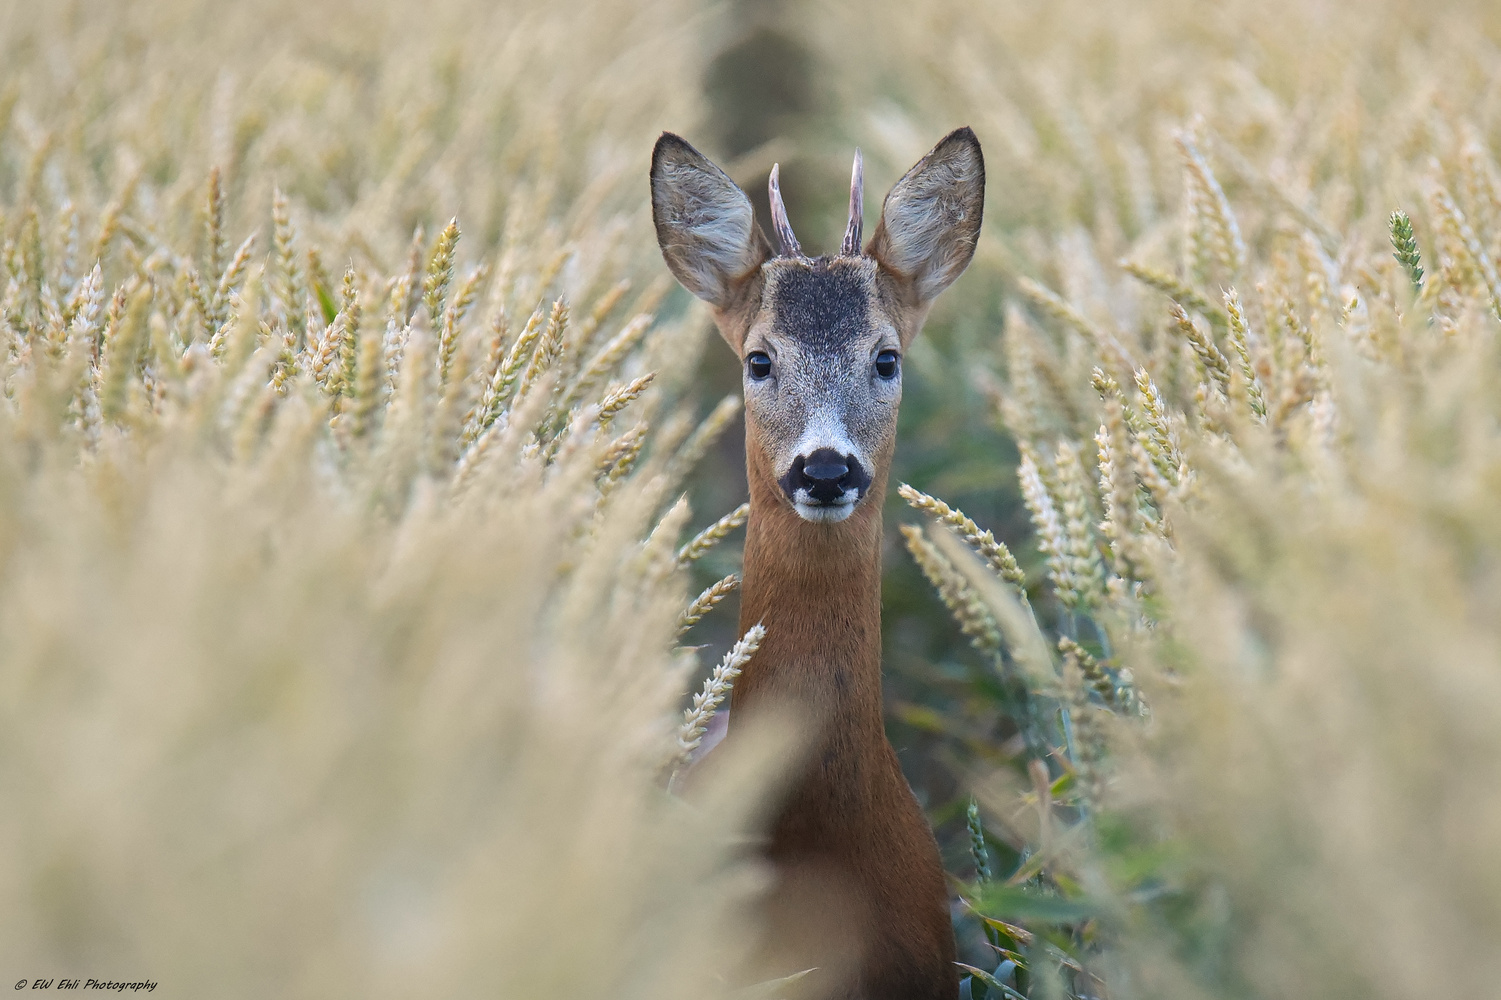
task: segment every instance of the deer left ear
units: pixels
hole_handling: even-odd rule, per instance
[[[721,170],[680,137],[664,132],[654,148],[651,172],[651,189],[653,217],[660,248],[671,272],[690,292],[719,309],[728,309],[747,280],[771,254],[770,246],[755,220],[752,203],[740,188]]]
[[[985,175],[980,144],[970,127],[960,128],[944,138],[896,183],[884,201],[881,221],[865,252],[909,285],[918,306],[926,306],[965,270],[973,256],[982,221]]]

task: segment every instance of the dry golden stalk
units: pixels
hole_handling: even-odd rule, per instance
[[[547,327],[542,341],[549,359],[549,364],[555,362],[563,356],[566,345],[566,336],[569,323],[570,311],[565,299],[559,298],[553,304],[550,311]]]
[[[1501,251],[1501,186],[1496,179],[1494,167],[1481,139],[1473,137],[1462,146],[1460,154],[1460,173],[1467,202],[1470,206],[1474,226],[1483,243],[1486,236],[1490,236],[1489,248],[1493,256]]]
[[[422,301],[427,310],[430,322],[437,329],[442,322],[447,291],[453,277],[456,246],[462,233],[455,217],[447,225],[440,234],[428,263],[423,279]]]
[[[60,360],[66,338],[67,328],[62,311],[49,285],[43,284],[40,304],[43,322],[43,337],[49,357],[53,360]]]
[[[647,425],[643,422],[632,427],[610,444],[598,465],[599,479],[599,486],[602,496],[608,493],[621,480],[631,472],[639,459],[646,437]]]
[[[296,374],[297,362],[295,347],[297,335],[293,328],[287,323],[284,317],[277,317],[275,327],[263,320],[261,324],[263,339],[276,345],[276,358],[271,378],[271,386],[280,395],[285,395],[289,380]]]
[[[1134,376],[1141,404],[1140,427],[1136,436],[1160,476],[1168,483],[1176,484],[1180,478],[1183,460],[1164,402],[1156,386],[1145,369],[1138,369]]]
[[[1093,383],[1103,400],[1105,418],[1096,435],[1099,468],[1100,492],[1105,504],[1105,517],[1100,530],[1109,544],[1115,576],[1128,580],[1133,578],[1136,570],[1133,543],[1139,517],[1136,495],[1137,485],[1131,454],[1131,444],[1122,396],[1118,385],[1099,368],[1093,371]]]
[[[640,314],[632,318],[590,361],[568,390],[565,401],[569,403],[575,401],[591,390],[598,382],[612,373],[626,356],[638,345],[652,324],[654,317],[650,314]]]
[[[239,288],[254,250],[257,234],[252,233],[241,243],[232,259],[218,279],[211,302],[210,326],[216,332],[228,322],[230,299]]]
[[[182,340],[185,345],[204,339],[211,333],[208,326],[210,303],[208,295],[202,284],[197,269],[187,265],[182,272],[183,293],[181,297],[183,305],[178,314],[178,325]]]
[[[59,210],[59,221],[54,232],[58,234],[57,263],[53,269],[57,294],[65,300],[73,286],[81,276],[78,272],[78,257],[80,236],[78,211],[70,198],[65,198]]]
[[[914,559],[955,619],[961,630],[980,651],[994,655],[1000,651],[1004,637],[987,604],[977,595],[964,577],[915,525],[901,525],[900,530]]]
[[[338,395],[339,390],[338,381],[342,357],[344,353],[344,321],[341,313],[317,341],[317,348],[312,355],[312,362],[309,366],[309,371],[315,384],[330,395]],[[309,350],[314,350],[314,345],[308,344]]]
[[[154,383],[152,396],[153,408],[158,408],[169,390],[169,383],[180,383],[183,375],[181,356],[185,348],[169,328],[165,316],[160,312],[153,312],[148,321],[149,342],[142,372]]]
[[[931,515],[961,539],[985,561],[997,575],[1012,585],[1022,599],[1026,600],[1026,575],[1006,545],[995,539],[991,530],[981,530],[976,523],[961,511],[951,507],[943,501],[903,483],[899,487],[899,495],[913,507]]]
[[[307,311],[309,316],[316,316],[319,322],[323,324],[331,323],[339,308],[333,299],[333,288],[330,276],[322,261],[322,256],[317,246],[309,246],[305,253],[306,270],[309,289]]]
[[[440,384],[446,384],[451,376],[450,369],[458,341],[459,325],[468,311],[477,295],[479,286],[489,275],[488,265],[481,264],[474,267],[459,288],[458,292],[443,310],[442,325],[439,334],[438,360]]]
[[[697,560],[726,537],[730,532],[747,522],[749,511],[749,503],[743,503],[707,527],[681,548],[676,556],[679,566],[686,566]]]
[[[622,279],[611,286],[595,303],[591,308],[588,315],[578,328],[577,349],[581,352],[587,351],[600,327],[628,292],[631,286],[630,279]]]
[[[1430,200],[1444,227],[1466,255],[1496,316],[1501,320],[1501,277],[1494,262],[1464,215],[1447,190],[1436,184],[1430,194]]]
[[[1141,484],[1146,490],[1158,512],[1158,516],[1154,516],[1150,510],[1138,508],[1140,516],[1156,532],[1163,537],[1169,537],[1171,532],[1162,513],[1165,509],[1174,491],[1172,486],[1164,477],[1143,445],[1143,436],[1135,435],[1131,443],[1131,456],[1134,469]]]
[[[116,288],[110,298],[102,340],[98,354],[101,359],[105,349],[110,346],[118,334],[119,325],[123,319],[129,299],[139,285],[139,279],[133,278]]]
[[[1073,442],[1065,440],[1058,443],[1055,463],[1057,471],[1058,490],[1064,533],[1064,556],[1069,568],[1069,580],[1077,595],[1076,606],[1087,607],[1095,605],[1104,595],[1104,578],[1091,524],[1091,488],[1079,450]]]
[[[382,341],[382,359],[387,389],[393,391],[400,369],[404,350],[411,331],[406,314],[405,304],[409,296],[401,278],[388,279],[386,291],[386,321]]]
[[[72,314],[68,336],[70,353],[92,360],[97,352],[100,316],[103,308],[104,296],[101,265],[96,264],[91,272],[75,285],[74,294],[77,304]]]
[[[483,392],[473,418],[465,429],[464,442],[466,446],[477,440],[480,434],[490,427],[506,408],[523,365],[528,364],[535,353],[537,342],[543,333],[541,305],[530,316],[526,326],[514,342]],[[500,338],[503,325],[495,335]]]
[[[124,205],[119,202],[112,202],[106,206],[101,216],[100,228],[94,244],[92,256],[97,260],[104,259],[110,246],[120,229],[121,214],[124,210]]]
[[[1067,637],[1060,637],[1057,644],[1059,650],[1067,664],[1077,667],[1091,688],[1113,709],[1120,709],[1120,704],[1115,683],[1101,666],[1096,658],[1077,642]]]
[[[273,286],[274,298],[289,327],[298,339],[305,333],[304,324],[307,291],[305,277],[297,249],[297,234],[291,220],[288,202],[283,192],[278,187],[273,189],[272,215],[273,219],[273,246],[278,280]]]
[[[509,319],[505,309],[502,305],[493,313],[487,329],[485,340],[485,359],[480,372],[485,385],[489,385],[499,370],[504,360],[506,348],[506,342],[509,337]]]
[[[1038,537],[1038,547],[1047,559],[1050,577],[1060,601],[1067,608],[1072,609],[1078,606],[1082,598],[1078,583],[1074,578],[1063,523],[1059,516],[1050,490],[1043,480],[1040,470],[1039,458],[1030,446],[1023,442],[1021,446],[1022,456],[1017,470],[1024,501],[1029,511]]]
[[[1229,323],[1227,315],[1192,288],[1165,271],[1159,270],[1139,262],[1123,259],[1119,263],[1124,270],[1145,284],[1163,293],[1187,309],[1200,313],[1218,329],[1224,330]]]
[[[461,444],[466,449],[483,429],[485,416],[496,408],[500,390],[497,379],[505,363],[506,353],[505,344],[509,334],[508,314],[502,304],[492,316],[485,342],[485,361],[476,376],[480,380],[481,389],[478,397],[470,411],[466,414]]]
[[[1281,323],[1284,331],[1284,344],[1289,346],[1295,344],[1301,353],[1302,367],[1310,371],[1315,371],[1322,367],[1322,360],[1312,326],[1304,322],[1291,299],[1284,297],[1279,302]]]
[[[1100,327],[1055,293],[1029,278],[1022,277],[1018,282],[1018,289],[1046,314],[1074,329],[1091,341],[1119,371],[1124,373],[1132,371],[1137,367],[1129,353],[1114,334]]]
[[[664,579],[678,569],[675,555],[677,548],[676,542],[692,514],[686,493],[683,493],[660,519],[642,546],[636,565],[644,578],[651,580]]]
[[[1198,148],[1191,133],[1181,131],[1175,135],[1175,142],[1183,159],[1189,182],[1187,186],[1190,221],[1190,241],[1194,249],[1197,275],[1203,283],[1210,277],[1205,262],[1211,260],[1230,283],[1237,281],[1246,267],[1247,251],[1238,223],[1220,184]]]
[[[408,249],[406,266],[402,274],[393,279],[393,293],[391,301],[394,325],[400,328],[410,323],[420,298],[422,287],[421,283],[424,273],[425,228],[419,224],[414,230]]]
[[[20,266],[18,276],[23,288],[34,301],[39,297],[45,279],[39,215],[34,207],[28,207],[24,216],[21,233],[17,241],[20,249]]]
[[[616,415],[644,392],[656,377],[656,372],[649,372],[624,385],[618,385],[605,394],[600,404],[599,421],[601,425],[608,424]]]
[[[67,291],[63,306],[63,314],[66,321],[71,324],[78,310],[81,306],[85,293],[85,284],[89,273],[85,273],[78,278]],[[0,213],[0,226],[3,226],[3,213]],[[98,270],[100,266],[96,261],[94,268]],[[198,291],[202,294],[201,284]]]
[[[357,357],[353,382],[353,400],[348,412],[350,437],[356,439],[370,434],[374,429],[375,416],[382,406],[385,388],[385,370],[383,361],[382,338],[372,330],[357,336]]]
[[[122,289],[128,296],[117,322],[112,321],[100,359],[101,377],[100,406],[105,420],[118,420],[125,414],[131,384],[136,381],[136,371],[142,347],[147,335],[148,315],[153,296],[152,285],[141,283],[130,290]]]
[[[217,327],[209,339],[208,345],[211,356],[217,360],[224,360],[226,356],[241,360],[246,354],[230,348],[245,347],[254,340],[241,329],[248,325],[251,310],[245,306],[244,297],[237,291],[231,297],[227,310],[228,317],[226,321]]]
[[[567,308],[563,298],[555,300],[547,314],[548,320],[545,327],[541,326],[542,309],[540,303],[528,323],[528,330],[523,332],[522,338],[526,337],[528,332],[534,329],[539,331],[536,335],[536,342],[525,369],[520,378],[515,394],[517,399],[524,398],[538,378],[558,360],[562,349],[562,338],[567,320]]]
[[[999,385],[982,385],[982,390],[992,397],[1003,421],[1016,437],[1031,438],[1036,436],[1036,425],[1040,416],[1050,410],[1057,412],[1071,425],[1077,423],[1080,415],[1070,380],[1064,377],[1052,347],[1041,337],[1024,310],[1011,302],[1006,311],[1004,345],[1008,385],[1003,391]]]
[[[702,691],[694,696],[692,705],[686,711],[677,735],[678,762],[686,761],[691,753],[698,748],[714,714],[730,693],[733,683],[756,652],[765,635],[764,625],[757,623],[735,644],[705,682]]]
[[[459,288],[458,292],[450,301],[445,310],[445,315],[453,315],[455,323],[460,322],[465,318],[477,297],[481,288],[491,275],[491,266],[486,262],[481,262],[473,267]]]
[[[243,409],[234,428],[232,446],[236,458],[243,462],[255,456],[265,432],[266,427],[274,412],[280,396],[276,386],[269,383],[256,388],[252,402]]]
[[[350,396],[355,390],[355,376],[362,311],[357,282],[357,276],[352,265],[347,268],[342,281],[340,307],[333,326],[339,333],[337,361],[338,365],[336,373],[330,377],[331,391],[344,396]]]
[[[630,315],[636,315],[648,313],[655,313],[668,294],[675,286],[675,282],[669,274],[663,273],[656,276],[646,287],[632,304],[628,311]]]
[[[1247,400],[1252,411],[1259,420],[1266,422],[1267,409],[1262,386],[1250,353],[1249,340],[1249,328],[1237,291],[1232,288],[1225,293],[1226,312],[1229,319],[1229,333],[1231,344],[1236,353],[1244,383]]]
[[[561,271],[565,264],[571,259],[575,252],[572,248],[564,248],[555,254],[537,274],[536,293],[540,295],[546,292]]]
[[[1221,393],[1228,392],[1230,373],[1228,362],[1208,334],[1198,327],[1181,306],[1174,302],[1170,306],[1170,313],[1178,330],[1193,348],[1195,353]]]
[[[450,363],[449,381],[436,385],[438,400],[433,416],[428,453],[428,468],[433,475],[440,477],[452,471],[452,467],[458,456],[467,414],[466,409],[470,403],[475,385],[467,378],[475,349],[473,341],[466,340]]]
[[[706,452],[740,411],[743,402],[738,394],[724,396],[711,412],[698,425],[684,442],[672,455],[663,473],[668,489],[681,481],[701,460]]]
[[[211,280],[217,280],[224,272],[226,266],[227,240],[224,230],[225,197],[223,192],[221,173],[218,166],[214,166],[210,171],[205,209],[205,272]]]
[[[701,620],[739,586],[741,581],[737,574],[732,573],[708,587],[694,599],[681,615],[678,622],[677,635],[682,636]]]

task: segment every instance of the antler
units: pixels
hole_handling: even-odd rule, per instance
[[[781,250],[781,256],[800,258],[804,256],[788,219],[779,184],[779,164],[774,164],[769,178],[769,190],[770,204],[774,227]]]
[[[848,226],[841,247],[841,256],[860,256],[863,227],[863,162],[861,153],[857,146],[854,158],[850,193]]]

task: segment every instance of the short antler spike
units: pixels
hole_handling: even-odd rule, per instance
[[[781,250],[781,256],[803,258],[802,251],[788,219],[779,184],[779,164],[774,164],[769,178],[769,190],[770,204],[774,227]]]
[[[849,218],[846,232],[841,247],[841,256],[859,256],[861,252],[863,225],[863,160],[858,146],[855,152],[852,173],[849,207]]]

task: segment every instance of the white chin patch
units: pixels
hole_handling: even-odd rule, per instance
[[[854,501],[845,502],[829,505],[820,505],[795,501],[794,506],[800,517],[811,522],[834,523],[840,522],[848,518],[852,513],[856,505]]]

